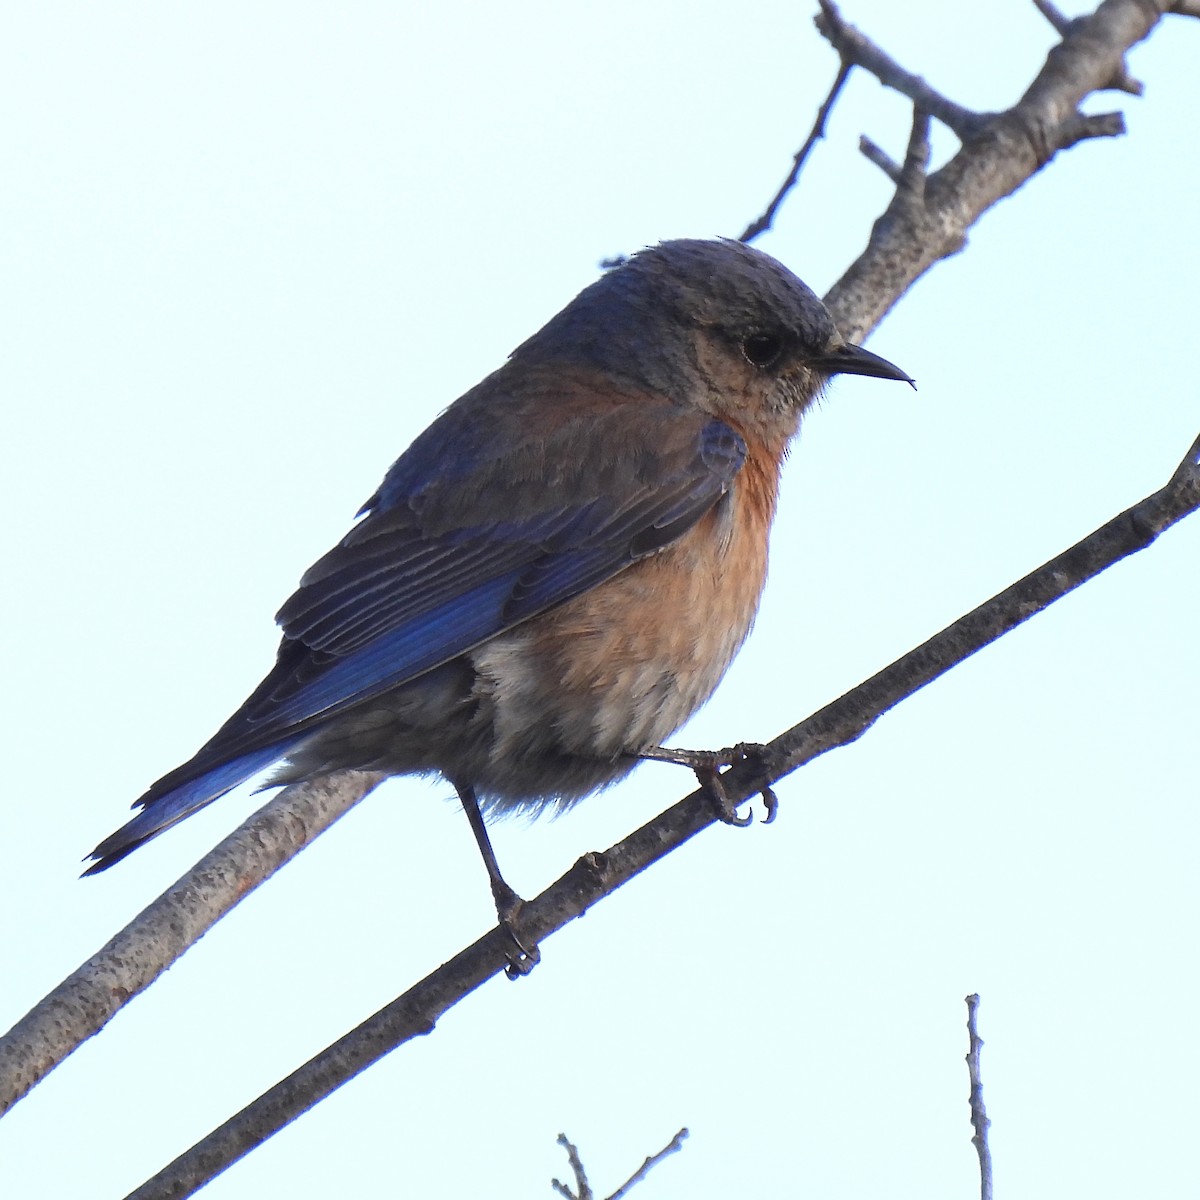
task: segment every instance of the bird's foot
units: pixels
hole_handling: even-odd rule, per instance
[[[504,970],[509,979],[515,980],[529,974],[540,961],[540,948],[521,935],[518,920],[520,912],[524,905],[524,900],[500,878],[492,880],[492,888],[499,924],[512,943],[506,950],[507,965]]]
[[[722,781],[720,768],[748,762],[759,767],[762,781],[760,793],[766,809],[762,822],[768,824],[774,821],[778,810],[778,799],[770,784],[769,749],[760,743],[740,743],[714,751],[692,750],[654,746],[641,751],[638,757],[654,761],[667,762],[688,767],[694,772],[701,786],[712,801],[722,822],[743,828],[752,822],[754,816],[749,811],[744,817],[738,814],[736,804],[730,799]]]

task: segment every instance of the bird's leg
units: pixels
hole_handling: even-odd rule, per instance
[[[515,922],[524,901],[503,879],[479,806],[474,789],[468,785],[452,781],[472,830],[488,874],[499,922],[515,944],[515,953],[510,953],[506,973],[511,980],[529,973],[540,960],[540,952],[536,944],[531,947],[526,946],[518,933]]]
[[[720,768],[750,761],[760,767],[762,778],[761,794],[766,810],[763,823],[772,823],[778,811],[778,799],[770,784],[769,753],[767,746],[756,743],[740,743],[715,751],[701,751],[654,746],[643,749],[636,757],[647,760],[672,763],[690,768],[695,774],[701,786],[713,800],[719,819],[728,824],[743,827],[751,823],[753,815],[739,816],[721,781]]]

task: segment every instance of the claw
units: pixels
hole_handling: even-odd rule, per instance
[[[510,937],[516,952],[506,951],[507,962],[505,968],[505,974],[512,981],[530,974],[541,958],[538,945],[526,946],[522,941],[517,929],[507,920],[500,925]]]
[[[523,941],[518,928],[517,919],[524,903],[521,897],[501,879],[492,880],[492,889],[500,928],[506,932],[513,946],[506,950],[507,963],[504,970],[507,977],[514,980],[528,975],[540,961],[540,949],[536,944],[528,945]]]
[[[737,812],[736,806],[730,800],[715,764],[705,764],[694,767],[698,782],[713,802],[719,819],[724,823],[737,827],[747,827],[753,819],[751,812],[741,817]]]
[[[671,763],[688,767],[694,771],[701,786],[713,800],[719,819],[727,824],[744,827],[752,822],[752,814],[740,818],[722,783],[719,768],[723,766],[733,766],[746,761],[756,761],[761,765],[763,781],[760,794],[766,809],[761,823],[770,824],[776,819],[779,806],[778,799],[769,781],[768,748],[760,743],[744,742],[714,751],[701,751],[654,746],[645,748],[636,756],[644,759]]]
[[[766,810],[762,821],[763,825],[773,823],[778,813],[779,801],[771,786],[767,785],[762,789],[761,796]]]
[[[778,798],[769,781],[769,771],[767,765],[768,749],[764,744],[743,742],[732,748],[730,764],[753,761],[762,769],[762,786],[760,794],[765,808],[765,814],[762,820],[763,825],[773,823],[778,813],[779,803]]]

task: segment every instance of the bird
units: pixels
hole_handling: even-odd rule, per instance
[[[443,776],[456,791],[476,833],[502,924],[520,899],[504,882],[487,841],[484,814],[563,809],[627,776],[646,756],[689,762],[661,745],[710,697],[749,633],[767,576],[768,544],[783,461],[803,415],[837,373],[913,382],[893,363],[842,338],[822,301],[777,259],[735,240],[678,239],[642,249],[602,274],[486,378],[447,407],[393,464],[340,543],[311,567],[276,616],[283,635],[275,664],[257,688],[195,756],[154,783],[134,804],[139,813],[94,849],[86,874],[96,874],[271,765],[280,764],[266,786],[310,780],[342,769]]]

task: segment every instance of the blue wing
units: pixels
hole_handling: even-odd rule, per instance
[[[552,406],[535,386],[519,397],[489,392],[487,382],[446,411],[395,464],[347,537],[313,566],[277,616],[284,634],[275,667],[243,705],[193,759],[160,780],[136,803],[144,810],[93,852],[97,872],[290,751],[324,721],[415,678],[502,632],[582,593],[681,536],[727,492],[746,455],[742,438],[725,424],[656,398],[612,404],[600,413],[560,392]]]

